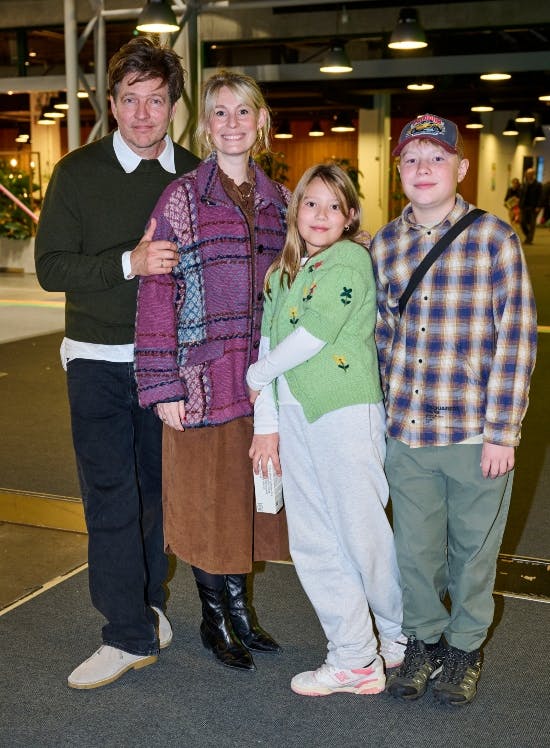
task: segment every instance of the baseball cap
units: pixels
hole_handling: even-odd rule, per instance
[[[423,139],[427,139],[441,146],[450,153],[457,154],[459,149],[460,136],[456,124],[451,121],[432,114],[426,113],[418,117],[405,125],[401,132],[398,143],[394,150],[392,151],[392,155],[396,156],[400,154],[405,145],[417,138]]]

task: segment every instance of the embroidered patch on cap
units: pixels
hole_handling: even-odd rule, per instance
[[[406,144],[417,138],[427,139],[439,144],[448,151],[452,153],[458,153],[458,146],[459,135],[457,126],[449,120],[430,114],[423,114],[405,125],[401,132],[398,144],[391,154],[398,156]]]

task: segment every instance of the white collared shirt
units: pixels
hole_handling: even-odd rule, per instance
[[[126,173],[131,173],[136,169],[142,160],[140,156],[132,150],[124,140],[118,129],[114,132],[113,139],[113,145],[116,157]],[[167,133],[164,138],[164,147],[157,159],[162,167],[167,171],[174,174],[176,173],[173,142]]]

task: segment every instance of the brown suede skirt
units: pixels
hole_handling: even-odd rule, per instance
[[[222,425],[190,429],[180,432],[165,426],[163,432],[163,487],[164,541],[165,549],[179,558],[210,573],[247,573],[251,571],[253,561],[289,559],[288,538],[285,508],[275,515],[255,512],[252,466],[248,453],[253,433],[252,418],[244,417]]]

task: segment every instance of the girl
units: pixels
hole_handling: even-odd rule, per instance
[[[247,381],[255,407],[255,433],[250,451],[254,469],[265,472],[270,458],[277,472],[282,472],[291,553],[299,578],[317,613],[328,640],[327,661],[316,670],[298,674],[291,681],[292,690],[305,696],[320,696],[340,692],[369,695],[384,690],[385,680],[382,657],[389,668],[402,662],[405,641],[401,634],[402,604],[392,532],[384,510],[388,500],[388,487],[383,468],[385,453],[385,420],[374,339],[376,303],[373,273],[368,251],[354,240],[360,227],[360,208],[356,192],[348,176],[336,165],[320,165],[310,168],[300,180],[289,204],[287,237],[282,253],[269,269],[266,277],[260,360],[248,368]],[[379,656],[369,608],[374,615],[381,642]],[[270,382],[276,382],[277,410]]]

